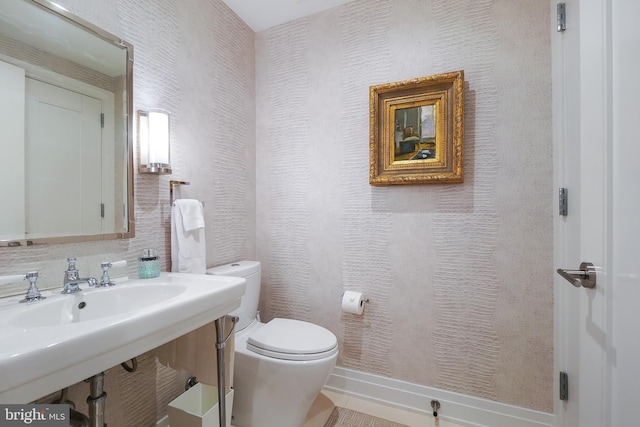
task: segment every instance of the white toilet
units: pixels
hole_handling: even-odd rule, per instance
[[[233,418],[231,423],[237,427],[302,427],[307,414],[313,402],[323,387],[336,363],[338,352],[337,339],[333,333],[315,324],[296,320],[276,318],[267,323],[261,323],[257,317],[257,312],[261,281],[261,263],[256,261],[242,261],[206,270],[208,274],[244,277],[248,283],[239,309],[231,313],[240,319],[236,326],[235,349]]]

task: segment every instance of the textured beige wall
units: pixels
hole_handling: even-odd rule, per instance
[[[381,375],[543,411],[552,412],[552,339],[552,206],[550,28],[548,4],[535,0],[358,0],[344,6],[256,34],[257,254],[263,265],[262,318],[285,316],[316,322],[332,330],[340,339],[339,365]],[[465,73],[465,184],[456,185],[373,187],[368,185],[369,85],[463,69]],[[347,289],[365,291],[371,300],[362,318],[340,313],[340,294]]]
[[[39,270],[42,287],[61,286],[67,256],[77,256],[80,273],[99,277],[101,261],[128,259],[128,268],[113,273],[137,275],[137,258],[144,247],[159,248],[166,271],[169,248],[169,179],[177,179],[192,182],[176,192],[178,197],[198,198],[205,202],[207,257],[209,266],[255,256],[255,174],[254,33],[219,0],[56,0],[65,8],[133,44],[135,57],[134,74],[134,109],[162,108],[172,112],[171,126],[173,175],[167,176],[135,175],[135,204],[136,238],[127,240],[57,245],[43,245],[14,249],[0,248],[0,275]],[[173,370],[156,366],[152,357],[142,356],[137,373],[128,374],[118,366],[107,372],[107,424],[115,426],[149,426],[165,413],[166,403],[182,391],[184,385]],[[83,412],[89,385],[81,383],[71,388],[71,395]],[[0,295],[26,291],[25,283],[0,289]]]

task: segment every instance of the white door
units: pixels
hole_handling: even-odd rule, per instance
[[[640,15],[640,0],[614,0],[612,10],[612,129],[612,156],[611,169],[613,198],[611,209],[612,260],[611,265],[611,320],[613,332],[609,340],[608,359],[611,372],[611,426],[640,426],[640,420],[640,333],[640,197],[640,131],[640,81],[637,76],[640,66],[640,27],[637,22]]]
[[[605,362],[609,332],[607,318],[607,246],[609,237],[607,233],[607,172],[609,136],[607,115],[609,110],[606,57],[606,19],[601,8],[607,0],[566,0],[567,27],[565,31],[552,33],[554,79],[553,84],[554,114],[554,159],[556,188],[566,188],[568,192],[568,216],[561,216],[555,211],[555,260],[556,268],[577,270],[581,262],[592,262],[597,268],[597,283],[595,289],[577,288],[557,274],[554,282],[556,343],[555,352],[556,389],[554,393],[556,427],[609,427],[606,417],[606,386],[608,382]],[[568,400],[559,401],[559,372],[567,372],[569,381]],[[556,5],[553,1],[554,17]]]
[[[28,161],[26,165],[26,195],[27,199],[26,226],[30,237],[46,237],[52,233],[57,236],[69,236],[87,234],[99,234],[102,229],[101,205],[102,197],[102,133],[101,122],[102,104],[100,100],[27,77],[26,82],[26,149]]]
[[[11,181],[6,178],[0,185],[0,203],[11,208],[0,209],[0,239],[13,240],[24,239],[25,225],[25,214],[24,155],[24,131],[25,116],[24,111],[25,101],[24,96],[25,70],[0,60],[0,82],[2,82],[2,95],[0,99],[0,128],[2,132],[0,139],[0,168],[4,176],[12,177]]]
[[[565,32],[552,34],[554,74],[554,163],[556,184],[569,190],[569,211],[567,217],[555,216],[555,267],[574,269],[583,261],[590,261],[598,268],[596,289],[576,288],[559,276],[555,280],[556,371],[567,371],[569,378],[569,400],[561,402],[554,390],[556,425],[564,427],[623,427],[640,425],[640,413],[637,400],[640,395],[640,331],[640,253],[637,248],[640,237],[640,180],[638,132],[640,88],[637,75],[640,64],[640,30],[636,21],[640,13],[640,3],[636,0],[568,0],[567,5],[567,28]]]

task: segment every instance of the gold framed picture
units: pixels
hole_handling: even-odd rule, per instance
[[[370,184],[376,186],[409,184],[463,183],[463,171],[464,111],[464,72],[458,71],[373,86],[370,87]]]

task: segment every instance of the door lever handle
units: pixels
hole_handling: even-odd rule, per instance
[[[575,287],[595,288],[596,284],[596,271],[594,265],[589,262],[582,262],[580,265],[578,270],[558,269],[557,272],[559,274],[568,281]]]

